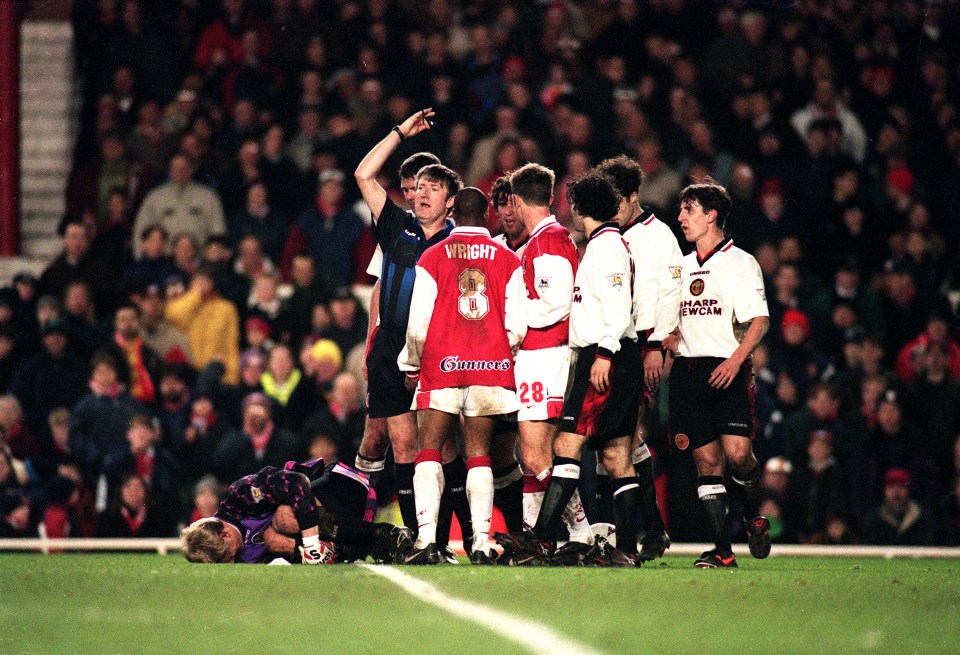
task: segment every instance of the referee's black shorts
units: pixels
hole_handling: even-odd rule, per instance
[[[601,448],[609,440],[625,436],[632,436],[636,427],[640,395],[643,384],[643,366],[638,342],[624,338],[620,343],[620,348],[611,361],[610,383],[605,393],[597,393],[590,381],[590,372],[596,357],[597,345],[591,345],[572,352],[577,359],[572,366],[572,378],[568,387],[560,430],[588,437],[588,445],[595,449]]]
[[[414,395],[405,388],[405,373],[399,370],[397,359],[406,342],[406,335],[385,330],[381,327],[377,330],[367,359],[368,381],[368,417],[373,418],[385,418],[410,412]]]
[[[725,360],[721,358],[704,357],[698,358],[677,357],[670,371],[669,392],[669,415],[668,428],[672,444],[680,450],[694,450],[719,439],[721,435],[734,435],[754,438],[754,428],[752,365],[748,358],[727,389],[717,389],[711,386],[708,381],[713,371]]]

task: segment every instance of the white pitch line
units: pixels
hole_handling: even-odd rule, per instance
[[[563,636],[552,629],[534,621],[520,618],[485,605],[446,594],[427,582],[417,579],[390,566],[376,566],[360,563],[368,570],[389,580],[411,595],[442,610],[494,632],[506,639],[517,643],[535,655],[603,655],[600,651]]]

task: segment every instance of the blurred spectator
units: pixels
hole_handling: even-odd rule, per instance
[[[193,366],[198,370],[217,360],[225,366],[223,382],[234,383],[238,382],[240,330],[237,308],[218,294],[211,267],[204,265],[197,269],[191,280],[189,289],[168,301],[165,310],[166,319],[186,334],[189,342]]]
[[[101,515],[97,525],[96,536],[108,538],[155,537],[173,537],[177,533],[174,521],[163,506],[152,499],[149,485],[142,477],[135,473],[129,473],[120,481],[118,495],[112,500],[108,509]]]
[[[312,381],[297,368],[293,353],[288,345],[279,342],[271,348],[267,356],[267,366],[260,379],[264,394],[273,400],[277,408],[276,416],[278,425],[298,434],[304,421],[315,409],[317,402]]]
[[[214,454],[220,442],[232,428],[230,421],[215,407],[213,393],[201,388],[194,395],[190,407],[189,422],[181,437],[176,440],[181,445],[175,454],[182,468],[182,480],[185,485],[191,485],[214,471]]]
[[[854,159],[858,163],[862,163],[866,157],[867,136],[857,116],[841,102],[837,95],[833,80],[824,78],[814,81],[812,99],[803,109],[798,110],[791,116],[790,121],[797,133],[803,138],[808,138],[808,128],[814,121],[826,119],[839,121],[841,136],[840,148],[843,152]]]
[[[365,341],[367,330],[367,316],[365,311],[361,308],[357,299],[348,287],[342,286],[334,290],[327,304],[330,316],[330,324],[318,333],[319,338],[332,340],[338,346],[341,353],[349,353],[352,348]]]
[[[304,423],[301,432],[301,439],[306,443],[311,443],[319,436],[326,436],[331,439],[339,460],[350,463],[356,455],[363,433],[366,413],[362,403],[356,378],[351,373],[339,373],[333,380],[331,390],[321,402],[321,406]]]
[[[84,395],[86,386],[86,367],[80,359],[68,351],[68,341],[67,326],[62,319],[56,318],[44,322],[41,332],[42,348],[40,352],[24,360],[11,382],[10,390],[16,395],[24,409],[27,426],[33,434],[41,434],[50,412],[57,407],[71,407]]]
[[[188,362],[192,360],[189,342],[185,334],[165,318],[165,309],[166,299],[164,290],[162,285],[150,284],[138,299],[140,311],[141,334],[144,344],[153,351],[163,360]]]
[[[203,243],[208,236],[227,233],[221,202],[215,193],[207,187],[191,180],[194,170],[189,158],[176,153],[170,160],[168,168],[168,181],[152,190],[145,198],[137,214],[133,232],[140,235],[146,226],[156,224],[165,228],[168,234],[186,233],[194,237],[196,243]],[[135,243],[135,257],[141,256],[140,243]]]
[[[252,235],[258,238],[264,249],[265,254],[273,261],[280,262],[288,228],[288,219],[272,207],[269,201],[267,187],[263,181],[256,181],[249,186],[246,192],[246,206],[231,217],[229,224],[229,236],[237,244],[246,236]]]
[[[70,451],[82,463],[84,476],[89,481],[94,480],[99,473],[105,457],[110,453],[124,445],[126,431],[130,420],[134,415],[150,413],[147,408],[131,396],[119,380],[119,364],[110,354],[99,352],[91,359],[91,374],[89,382],[89,393],[79,400],[71,409],[69,440]]]
[[[144,163],[134,155],[127,154],[122,136],[118,132],[111,131],[103,135],[100,140],[100,150],[97,156],[81,164],[69,180],[66,195],[66,213],[71,216],[80,216],[87,210],[93,211],[99,225],[105,221],[107,214],[109,195],[114,188],[122,189],[134,207],[138,206],[153,183],[156,171]]]
[[[67,283],[63,293],[62,317],[68,328],[70,339],[70,349],[82,359],[86,360],[92,355],[97,339],[97,315],[94,307],[89,285],[82,280],[73,280]]]
[[[184,279],[189,279],[200,265],[199,250],[199,245],[195,236],[187,232],[175,233],[171,241],[171,251],[177,275]]]
[[[285,153],[285,129],[281,124],[273,123],[265,130],[261,143],[261,159],[260,164],[261,176],[266,187],[269,206],[274,209],[288,221],[300,211],[305,193],[301,190],[301,173],[293,162]],[[269,254],[273,257],[273,242],[264,239]],[[278,262],[281,254],[278,250],[275,255]],[[248,195],[248,210],[251,203]]]
[[[815,293],[809,303],[814,335],[817,343],[824,345],[824,350],[829,353],[838,353],[846,336],[857,325],[871,333],[877,333],[883,330],[883,318],[879,299],[874,291],[862,283],[860,262],[853,258],[844,259],[834,274],[832,288],[822,288]],[[851,318],[847,320],[845,307],[849,309]],[[854,325],[849,324],[854,319]]]
[[[243,52],[241,39],[246,30],[253,29],[259,34],[260,55],[265,55],[269,50],[269,34],[266,27],[246,12],[244,0],[222,0],[222,12],[219,17],[206,27],[200,35],[194,55],[193,64],[198,69],[205,70],[213,66],[221,66],[240,63]]]
[[[785,523],[784,509],[786,501],[788,483],[793,470],[792,464],[785,458],[777,456],[767,460],[763,467],[763,473],[761,479],[760,497],[761,501],[760,512],[770,520],[771,526],[771,540],[776,541],[786,541],[791,540],[792,536],[787,530]]]
[[[169,236],[165,228],[158,224],[151,224],[144,227],[138,235],[140,246],[139,250],[140,255],[129,271],[127,275],[147,286],[155,285],[163,286],[168,278],[177,273],[177,269],[171,256],[167,253]]]
[[[896,353],[895,372],[904,383],[911,383],[922,377],[923,369],[916,369],[917,356],[922,356],[930,344],[937,343],[946,356],[946,373],[952,380],[960,380],[960,345],[950,336],[947,314],[942,311],[935,311],[927,317],[926,328]]]
[[[226,435],[217,447],[214,456],[214,471],[219,480],[232,480],[257,471],[266,466],[282,467],[289,460],[300,460],[306,449],[300,445],[294,434],[273,422],[273,402],[263,393],[255,392],[244,398],[242,409],[242,421],[241,428]]]
[[[310,331],[311,316],[314,305],[327,302],[332,293],[333,289],[331,282],[323,277],[317,277],[313,258],[309,253],[301,252],[292,257],[290,269],[292,292],[287,301],[287,307],[289,314],[291,337],[290,343],[296,347],[300,345],[303,339]]]
[[[243,307],[248,297],[250,289],[250,280],[234,270],[233,263],[234,248],[229,238],[225,235],[214,235],[209,237],[204,245],[203,262],[212,269],[216,286],[222,296],[231,302],[238,308]],[[249,239],[253,235],[246,235],[242,240]]]
[[[184,447],[184,434],[189,425],[191,408],[191,396],[190,389],[196,377],[192,368],[187,363],[164,363],[157,373],[158,384],[156,408],[159,421],[159,442],[176,455],[180,453]]]
[[[179,516],[181,507],[179,467],[170,452],[159,444],[160,437],[159,428],[151,417],[144,415],[135,415],[130,418],[126,434],[126,444],[108,454],[104,461],[101,472],[104,496],[101,505],[106,509],[107,499],[118,497],[122,481],[133,473],[149,484],[154,498],[170,516]]]
[[[811,433],[807,451],[808,458],[805,466],[797,468],[792,474],[788,485],[786,518],[792,533],[803,543],[825,543],[829,542],[828,526],[831,521],[846,521],[848,512],[845,494],[846,482],[838,462],[833,454],[833,435],[825,430],[817,430]]]
[[[0,537],[5,538],[30,536],[32,526],[30,505],[27,496],[25,487],[16,470],[15,462],[6,446],[0,442]]]
[[[911,477],[908,471],[898,468],[886,470],[883,479],[883,503],[871,510],[864,520],[862,530],[864,542],[868,544],[906,546],[933,545],[935,541],[932,519],[929,512],[910,497]]]
[[[811,435],[818,431],[830,434],[837,449],[842,451],[844,442],[847,437],[844,424],[840,416],[840,400],[837,388],[830,383],[818,382],[808,392],[805,407],[794,412],[784,421],[778,453],[790,460],[795,469],[806,465],[807,456],[806,451]]]
[[[38,456],[41,452],[41,443],[37,436],[31,433],[24,420],[23,410],[17,397],[12,394],[5,394],[0,397],[0,447],[8,448],[12,457],[19,460],[27,460]]]
[[[937,524],[939,531],[939,544],[953,546],[960,546],[960,475],[956,475],[951,492],[941,498],[936,509]]]
[[[220,484],[213,475],[207,475],[197,481],[193,488],[193,509],[187,522],[191,523],[202,518],[208,518],[213,516],[217,511],[221,497]]]
[[[90,251],[92,236],[80,218],[66,218],[60,229],[64,251],[49,264],[40,277],[36,290],[40,295],[49,294],[62,297],[68,284],[75,280],[81,280],[87,283],[92,293],[97,313],[108,314],[112,311],[115,288],[115,273],[97,254]]]
[[[960,432],[960,383],[948,376],[948,347],[943,341],[930,341],[919,355],[922,363],[919,379],[907,387],[908,395],[905,402],[908,413],[920,422],[919,426],[924,448],[930,455],[936,469],[935,487],[937,496],[947,493],[956,473],[952,459],[952,449],[957,436]]]
[[[782,342],[772,349],[770,359],[770,367],[778,373],[786,374],[797,387],[797,392],[804,397],[813,384],[823,379],[828,371],[829,362],[825,355],[814,348],[809,338],[811,330],[810,322],[806,314],[797,309],[787,309],[783,314],[781,321]]]
[[[353,252],[362,231],[362,220],[344,200],[344,175],[341,170],[329,169],[320,173],[319,184],[314,207],[303,211],[297,218],[293,228],[288,235],[284,251],[284,261],[289,261],[294,253],[305,249],[312,255],[317,275],[333,280],[340,284],[350,284],[353,279]]]
[[[136,304],[129,302],[120,305],[114,314],[113,331],[102,349],[112,354],[120,366],[119,382],[127,386],[132,397],[146,405],[152,404],[157,398],[157,385],[159,378],[161,359],[157,352],[147,345],[141,334],[141,310]]]

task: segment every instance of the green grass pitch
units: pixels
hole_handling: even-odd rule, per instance
[[[695,571],[690,557],[671,556],[638,570],[481,567],[468,566],[403,567],[403,572],[431,583],[449,595],[480,602],[525,619],[532,619],[605,654],[672,654],[949,653],[960,653],[960,560],[867,559],[774,557],[761,562],[740,557],[740,570]],[[40,556],[27,554],[1,554],[0,563],[0,655],[221,654],[344,654],[521,653],[523,648],[488,629],[454,617],[411,596],[387,580],[357,566],[308,567],[294,566],[189,565],[178,556],[118,554]]]

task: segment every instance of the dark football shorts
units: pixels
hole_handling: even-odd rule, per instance
[[[370,418],[384,418],[401,415],[412,410],[413,394],[406,389],[405,384],[406,374],[399,369],[397,359],[406,342],[405,334],[398,334],[379,328],[376,333],[367,358],[368,382],[368,414]]]
[[[734,435],[754,438],[752,367],[750,361],[745,362],[728,388],[719,390],[711,386],[708,381],[713,371],[725,360],[721,358],[694,358],[678,357],[674,362],[670,373],[669,390],[669,432],[672,445],[682,451],[694,450],[719,439],[721,435]]]
[[[624,339],[618,352],[613,355],[609,388],[602,394],[596,391],[590,381],[590,372],[596,357],[597,345],[591,345],[574,351],[575,361],[564,407],[560,430],[588,437],[588,445],[595,449],[602,447],[607,441],[620,437],[632,436],[635,431],[643,382],[643,368],[639,345],[634,340]]]

